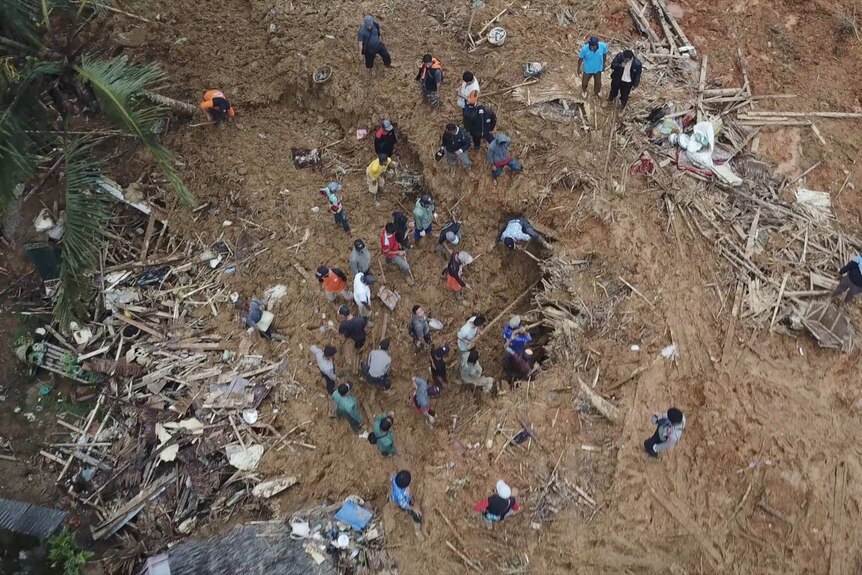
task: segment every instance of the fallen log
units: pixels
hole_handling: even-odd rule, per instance
[[[140,94],[148,100],[155,103],[169,108],[175,111],[190,115],[197,114],[199,109],[196,106],[180,101],[146,90],[144,90]]]

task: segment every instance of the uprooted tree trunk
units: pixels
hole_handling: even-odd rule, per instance
[[[153,102],[167,107],[178,112],[193,115],[197,113],[198,109],[196,106],[180,101],[172,99],[150,91],[144,90],[141,94],[147,99]]]
[[[594,391],[578,377],[578,381],[581,389],[595,409],[612,423],[618,423],[621,419],[620,410],[610,402]]]

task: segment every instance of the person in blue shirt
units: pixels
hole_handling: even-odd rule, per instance
[[[528,343],[532,342],[532,338],[524,326],[521,325],[521,317],[516,315],[511,317],[503,331],[503,335],[505,342],[506,353],[510,355],[522,355]]]
[[[579,53],[578,71],[582,77],[582,98],[586,100],[588,87],[591,78],[594,79],[594,92],[597,97],[600,96],[601,88],[601,76],[603,71],[606,67],[606,57],[609,51],[606,42],[600,42],[596,36],[591,36],[587,44],[583,46]]]
[[[414,526],[418,533],[422,520],[422,515],[419,509],[415,504],[412,493],[409,488],[412,478],[410,472],[406,470],[401,470],[392,476],[390,484],[391,489],[390,494],[390,500],[407,513],[414,522]]]

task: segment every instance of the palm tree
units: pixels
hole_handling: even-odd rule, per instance
[[[110,212],[106,200],[96,185],[102,174],[102,164],[96,156],[95,147],[105,139],[104,132],[72,132],[68,129],[69,119],[79,114],[102,115],[122,133],[136,138],[148,152],[182,202],[187,205],[193,204],[193,197],[176,172],[173,154],[159,143],[155,130],[166,117],[167,109],[144,100],[142,94],[164,82],[166,76],[153,65],[140,66],[130,63],[125,57],[105,59],[87,54],[87,47],[79,40],[81,33],[95,19],[105,15],[105,5],[99,0],[0,0],[0,210],[14,200],[13,188],[34,176],[39,167],[50,161],[63,168],[65,183],[66,230],[62,240],[60,286],[54,301],[55,318],[64,326],[73,320],[85,317],[92,290],[91,278],[102,244],[101,230]]]

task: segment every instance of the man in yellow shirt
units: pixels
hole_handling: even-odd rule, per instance
[[[366,178],[369,191],[375,198],[375,205],[377,202],[376,195],[379,189],[383,188],[385,181],[383,176],[389,167],[398,165],[394,161],[385,154],[379,154],[368,166],[366,170]]]

